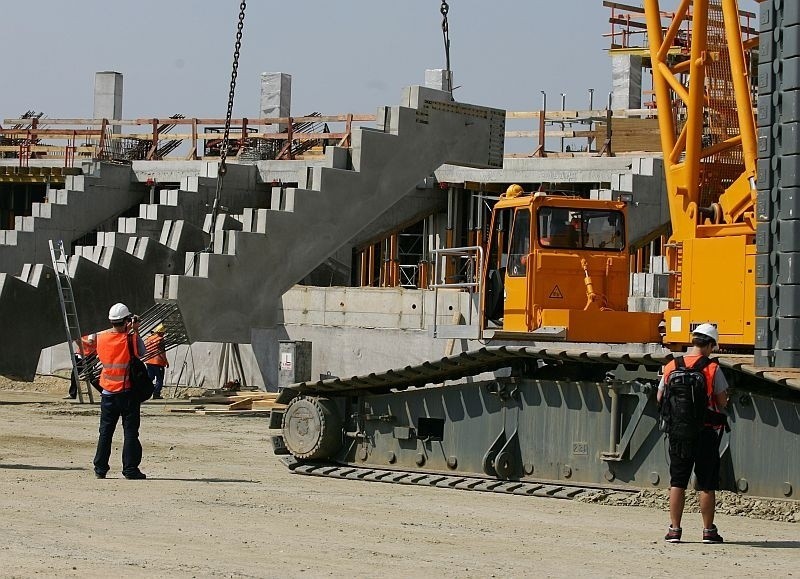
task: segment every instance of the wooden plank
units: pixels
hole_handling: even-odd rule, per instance
[[[284,408],[285,406],[280,404],[276,404],[275,400],[254,400],[252,403],[252,409],[258,409],[269,408],[267,409],[276,408]]]
[[[249,397],[239,400],[228,405],[228,410],[251,409],[253,402],[256,399],[252,397]]]
[[[645,14],[644,8],[615,2],[608,0],[603,0],[603,6],[606,7],[641,14]]]
[[[250,409],[235,410],[215,409],[207,409],[203,410],[199,410],[195,413],[205,415],[245,415],[250,414],[255,415],[259,414],[268,415],[271,411],[271,409],[256,409],[258,410]]]
[[[251,392],[253,393],[229,395],[228,396],[220,395],[205,396],[190,398],[188,402],[195,404],[231,404],[245,399],[258,400],[268,399],[269,400],[273,400],[277,398],[278,394],[269,392]]]
[[[64,125],[101,126],[105,119],[54,119],[48,118],[39,120],[39,124],[48,125]],[[202,119],[186,118],[180,119],[156,118],[156,124],[191,125],[194,121],[202,125],[225,125],[225,119]],[[349,114],[330,115],[315,117],[292,117],[292,122],[347,122]],[[134,126],[139,125],[152,126],[154,118],[140,118],[138,119],[109,119],[105,121],[109,125],[117,125]],[[288,123],[288,117],[266,118],[248,119],[247,126],[260,125],[283,124]],[[352,122],[374,122],[377,118],[375,114],[352,114]],[[3,119],[3,124],[28,126],[32,124],[32,119]],[[232,119],[232,130],[235,130],[236,126],[241,127],[243,119]]]

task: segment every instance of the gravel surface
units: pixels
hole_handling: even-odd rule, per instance
[[[750,517],[760,519],[796,523],[800,523],[800,501],[786,501],[749,497],[726,491],[721,491],[716,494],[717,504],[716,513],[723,514]],[[578,497],[576,500],[614,506],[627,507],[632,506],[652,508],[667,512],[669,511],[668,490],[644,490],[634,494],[622,493],[613,493],[593,495],[585,497]],[[690,491],[686,493],[685,513],[699,513],[698,493]]]
[[[0,390],[0,510],[3,530],[0,545],[0,576],[117,577],[161,576],[168,577],[390,577],[661,576],[788,576],[800,573],[800,536],[797,524],[722,514],[717,520],[725,545],[702,545],[699,516],[685,518],[683,544],[675,545],[663,542],[668,518],[659,510],[637,506],[619,507],[562,500],[308,477],[292,474],[271,453],[266,421],[262,417],[204,416],[165,413],[162,403],[145,403],[141,426],[146,481],[127,481],[120,474],[121,431],[117,431],[108,479],[94,479],[91,464],[97,437],[97,408],[62,401],[59,394],[22,393]]]

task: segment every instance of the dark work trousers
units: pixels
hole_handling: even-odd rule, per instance
[[[162,390],[165,372],[165,367],[151,364],[147,364],[148,375],[153,382],[154,380],[154,396],[159,396]]]
[[[112,446],[112,439],[118,421],[121,416],[123,426],[124,440],[122,452],[123,475],[130,475],[138,472],[142,454],[142,449],[139,439],[140,413],[140,405],[136,397],[130,392],[124,392],[117,394],[109,395],[105,394],[101,395],[101,406],[99,436],[96,454],[94,460],[94,469],[97,474],[105,475],[109,469],[109,462]]]
[[[78,384],[75,378],[75,374],[73,371],[70,375],[70,380],[69,395],[71,399],[76,399],[78,394]],[[84,365],[83,360],[80,356],[76,354],[75,357],[75,362],[79,376],[82,371],[83,373],[83,367]]]

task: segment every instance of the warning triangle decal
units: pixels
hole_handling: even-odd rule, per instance
[[[557,285],[555,285],[549,296],[550,299],[563,299],[563,295],[561,291]]]

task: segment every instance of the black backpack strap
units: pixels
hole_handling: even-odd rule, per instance
[[[712,360],[706,356],[702,356],[702,357],[698,359],[692,367],[693,370],[702,371],[712,363]]]
[[[682,369],[686,367],[685,362],[683,356],[677,356],[672,359],[674,360],[676,369]]]

